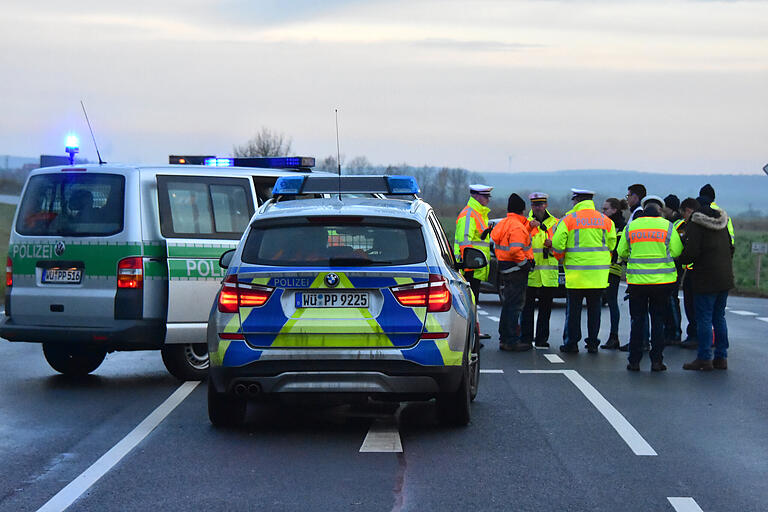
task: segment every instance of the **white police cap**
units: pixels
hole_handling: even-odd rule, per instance
[[[662,198],[658,196],[654,195],[646,195],[642,200],[641,204],[643,208],[645,208],[648,202],[653,202],[657,203],[660,207],[664,207],[664,202]]]
[[[529,200],[532,202],[546,202],[548,199],[548,194],[541,192],[534,192],[529,195]]]
[[[575,198],[577,196],[585,195],[594,196],[595,192],[590,190],[584,189],[572,188],[571,191],[572,194],[571,199]]]
[[[493,187],[487,185],[481,184],[471,184],[469,188],[471,192],[483,195],[490,195]]]

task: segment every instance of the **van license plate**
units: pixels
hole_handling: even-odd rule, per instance
[[[48,269],[44,269],[42,276],[42,283],[51,284],[78,284],[81,282],[82,274],[82,269],[70,269],[50,268]]]
[[[331,292],[326,291],[322,292],[300,292],[296,294],[296,308],[333,308],[347,307],[368,308],[369,297],[367,292]]]

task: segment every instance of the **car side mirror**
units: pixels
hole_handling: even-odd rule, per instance
[[[230,265],[236,249],[230,249],[222,254],[219,259],[219,266],[224,269],[227,269]]]
[[[462,267],[466,270],[473,270],[481,268],[487,265],[488,263],[487,259],[484,253],[478,249],[470,247],[465,247],[463,254],[463,262]]]

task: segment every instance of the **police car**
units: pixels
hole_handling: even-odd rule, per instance
[[[271,188],[279,176],[310,174],[315,158],[303,157],[258,158],[220,158],[213,156],[169,156],[169,165],[136,165],[112,164],[62,165],[33,170],[25,184],[11,230],[7,262],[5,310],[0,319],[0,337],[13,341],[42,343],[44,357],[55,370],[67,375],[84,375],[98,368],[109,351],[160,349],[166,368],[181,380],[199,380],[207,376],[208,358],[206,346],[207,319],[224,273],[217,263],[222,253],[236,246],[256,209],[271,198]]]
[[[418,198],[418,186],[413,178],[401,176],[356,176],[336,177],[294,176],[277,179],[273,192],[274,198],[257,211],[236,250],[224,254],[220,263],[227,271],[208,323],[209,378],[208,383],[208,412],[213,425],[224,426],[242,423],[248,399],[278,398],[302,394],[383,398],[396,401],[437,399],[438,414],[446,422],[465,425],[470,419],[470,402],[477,394],[479,367],[476,306],[468,283],[459,271],[485,266],[485,256],[478,250],[468,250],[462,263],[455,262],[450,245],[431,206]],[[308,194],[332,194],[330,198],[295,200]]]

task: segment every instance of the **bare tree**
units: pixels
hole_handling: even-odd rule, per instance
[[[315,170],[320,171],[326,172],[337,173],[338,171],[337,159],[335,155],[330,155],[316,162]],[[342,153],[341,158],[341,164],[344,165],[344,156]]]
[[[281,133],[275,132],[263,126],[260,131],[252,138],[242,145],[234,145],[232,154],[236,157],[260,157],[287,156],[291,151],[292,140]]]
[[[355,174],[369,174],[373,172],[373,167],[369,160],[364,156],[358,156],[349,161],[350,162],[346,164],[345,168],[348,173]]]

